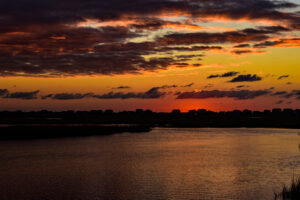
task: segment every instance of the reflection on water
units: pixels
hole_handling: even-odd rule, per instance
[[[2,200],[66,200],[70,199],[83,200],[119,200],[187,199],[224,200],[233,199],[238,200],[273,199],[273,192],[279,190],[284,183],[289,184],[293,174],[300,175],[300,155],[299,148],[300,138],[297,134],[298,130],[274,129],[162,129],[158,128],[146,134],[123,134],[101,137],[75,138],[28,141],[14,141],[0,142],[0,195]]]

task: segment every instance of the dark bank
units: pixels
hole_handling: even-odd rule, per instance
[[[4,111],[0,112],[0,128],[1,132],[0,139],[23,139],[46,138],[69,137],[78,137],[96,135],[106,135],[127,132],[147,132],[151,130],[151,127],[166,127],[189,128],[201,128],[205,127],[224,128],[236,128],[240,127],[257,128],[300,128],[300,110],[284,109],[280,109],[266,110],[262,112],[246,110],[242,111],[237,110],[226,112],[214,112],[203,109],[189,111],[184,113],[179,110],[174,110],[170,113],[157,113],[150,110],[137,109],[136,111],[131,111],[113,112],[112,110],[72,111],[53,112],[45,110],[34,112],[26,112],[18,111],[14,112]]]
[[[37,124],[33,125],[16,125],[10,126],[8,125],[0,128],[1,132],[0,139],[5,140],[14,140],[18,139],[22,140],[33,139],[59,138],[74,137],[98,136],[102,136],[114,134],[127,132],[132,133],[137,133],[148,132],[151,130],[150,126],[136,125],[130,125],[124,126],[116,125],[112,126],[82,125],[46,125]]]

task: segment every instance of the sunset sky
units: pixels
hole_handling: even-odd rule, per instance
[[[300,108],[300,0],[288,1],[257,0],[106,0],[0,0],[0,110],[76,110],[113,109],[114,111],[133,110],[140,108],[156,111],[170,111],[174,109],[186,110],[203,108],[215,111],[242,109],[261,110],[275,108]]]

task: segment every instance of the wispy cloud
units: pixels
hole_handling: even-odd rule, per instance
[[[204,91],[194,92],[184,92],[179,94],[177,98],[178,99],[199,99],[218,98],[226,98],[224,97],[231,98],[241,100],[253,99],[257,97],[263,96],[271,93],[270,92],[269,90],[228,90],[230,91],[222,90],[202,90]]]
[[[5,97],[3,98],[16,99],[20,99],[27,100],[38,99],[38,96],[37,96],[40,91],[38,90],[30,92],[18,92],[8,93],[2,97]]]
[[[289,75],[281,75],[283,76],[279,76],[278,79],[279,80],[284,79],[289,77]]]
[[[131,87],[129,86],[120,86],[116,87],[111,88],[113,89],[119,90],[126,89],[131,89]]]
[[[237,76],[235,75],[239,74],[239,72],[231,71],[229,72],[227,72],[223,74],[217,74],[208,76],[207,79],[218,78],[223,78]]]

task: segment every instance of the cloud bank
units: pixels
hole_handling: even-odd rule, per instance
[[[190,64],[198,57],[203,57],[202,51],[217,51],[224,50],[224,45],[231,45],[237,48],[261,48],[281,46],[299,46],[300,38],[281,38],[285,33],[289,34],[300,29],[300,17],[297,4],[286,1],[258,0],[192,0],[188,1],[184,0],[132,0],[128,1],[120,0],[91,0],[87,1],[79,0],[45,0],[41,1],[31,0],[16,0],[12,1],[2,0],[0,4],[0,76],[22,76],[55,77],[92,75],[138,74],[148,71],[165,70],[174,67],[200,67],[202,63],[196,64]],[[265,26],[253,26],[243,29],[215,31],[208,31],[198,24],[204,21],[210,23],[218,20],[235,21],[243,20],[252,22],[267,21],[273,25]],[[253,50],[237,50],[231,53],[240,54],[256,52]],[[179,53],[184,53],[185,57],[176,57]],[[166,56],[158,58],[157,54]]]

